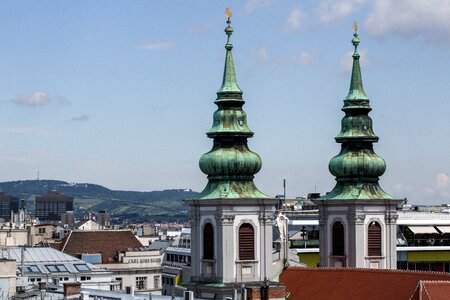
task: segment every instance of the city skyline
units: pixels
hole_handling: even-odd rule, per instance
[[[237,3],[231,1],[151,2],[138,1],[132,3],[103,1],[59,2],[7,1],[0,13],[0,66],[0,181],[35,179],[40,171],[40,178],[101,184],[109,188],[146,191],[173,188],[189,188],[200,192],[208,181],[198,166],[200,156],[211,149],[211,141],[205,134],[211,127],[216,93],[220,86],[225,56],[225,7],[233,7],[233,50],[238,84],[243,91],[248,122],[255,135],[249,142],[250,149],[262,157],[263,167],[254,180],[261,191],[272,196],[283,193],[282,179],[287,179],[287,197],[303,196],[314,191],[324,193],[332,190],[335,180],[328,170],[328,163],[341,149],[334,139],[339,132],[344,114],[341,109],[350,84],[353,22],[358,21],[364,89],[371,102],[374,133],[381,138],[374,146],[377,153],[387,161],[387,171],[381,178],[381,187],[390,194],[417,204],[450,203],[450,118],[450,90],[448,83],[450,76],[450,4],[446,1],[381,1],[358,0],[285,2],[281,5],[269,0],[250,0]]]

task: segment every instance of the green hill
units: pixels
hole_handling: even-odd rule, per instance
[[[56,190],[63,194],[74,197],[75,213],[79,217],[90,211],[108,210],[113,216],[121,220],[127,219],[133,222],[139,222],[153,220],[188,220],[187,211],[190,209],[181,201],[184,199],[193,198],[199,193],[188,190],[176,189],[158,191],[144,192],[111,190],[105,187],[99,185],[87,183],[71,183],[55,180],[27,180],[21,181],[0,182],[0,191],[4,192],[11,195],[27,199],[27,207],[32,213],[34,210],[34,200],[36,195],[43,195],[52,190]]]

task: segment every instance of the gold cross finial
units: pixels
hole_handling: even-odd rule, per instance
[[[353,26],[355,33],[358,31],[358,25],[356,21],[355,21]]]
[[[229,7],[227,8],[226,8],[225,12],[225,16],[229,19],[230,19],[232,15],[232,11],[230,7]]]

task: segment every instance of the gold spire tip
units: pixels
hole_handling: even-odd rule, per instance
[[[356,21],[355,21],[353,26],[355,33],[358,31],[358,25]]]
[[[225,16],[229,19],[230,19],[232,15],[232,11],[230,7],[229,7],[227,8],[226,8],[225,12]]]

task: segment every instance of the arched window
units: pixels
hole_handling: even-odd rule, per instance
[[[253,226],[247,223],[245,223],[240,226],[239,231],[239,260],[254,260],[255,258],[255,248],[254,241],[255,243],[254,232]]]
[[[345,251],[344,228],[343,224],[339,221],[338,221],[333,224],[332,231],[332,255],[337,256],[343,256],[345,255]]]
[[[204,227],[203,232],[203,259],[214,259],[214,229],[211,223],[207,223]]]
[[[374,221],[369,224],[368,229],[368,256],[381,256],[381,227],[379,223]]]

